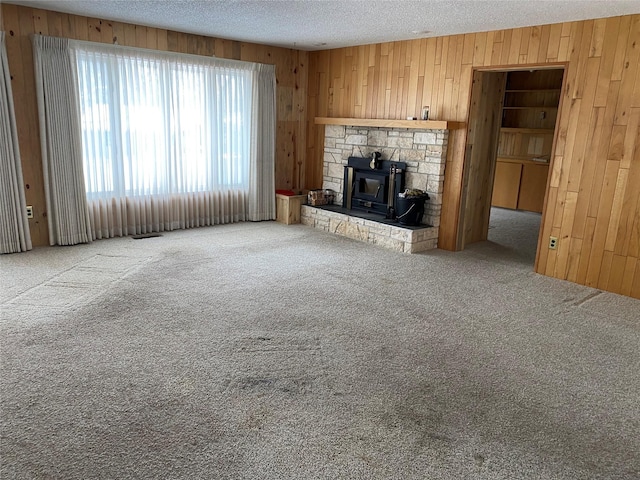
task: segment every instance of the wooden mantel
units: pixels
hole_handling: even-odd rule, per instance
[[[338,118],[326,117],[315,117],[315,124],[352,126],[371,127],[396,128],[418,129],[447,130],[462,128],[464,124],[460,122],[456,122],[436,120],[407,120],[385,119]]]

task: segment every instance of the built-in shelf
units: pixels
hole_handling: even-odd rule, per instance
[[[517,156],[499,155],[496,160],[509,163],[528,164],[545,165],[549,165],[549,160],[533,160],[533,157],[529,156]]]
[[[553,109],[556,110],[559,108],[556,106],[505,106],[504,105],[503,110],[549,110]]]
[[[555,89],[506,89],[505,92],[510,93],[552,93],[559,92],[562,90],[558,88],[553,88]]]
[[[501,131],[506,132],[522,133],[545,134],[553,134],[555,129],[546,129],[530,128],[508,127],[501,127]]]
[[[538,212],[542,211],[549,172],[549,161],[552,155],[554,132],[561,91],[560,87],[562,83],[563,71],[559,69],[513,72],[507,74],[507,86],[502,109],[502,122],[500,130],[492,197],[492,205],[504,208],[517,209]]]
[[[464,123],[460,122],[456,122],[435,120],[406,120],[384,119],[339,118],[325,117],[315,117],[315,124],[352,126],[371,127],[419,129],[450,130],[464,127]]]

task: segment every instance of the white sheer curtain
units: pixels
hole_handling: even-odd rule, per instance
[[[37,99],[38,103],[41,147],[50,244],[68,245],[91,242],[91,235],[85,190],[82,163],[82,150],[75,60],[67,39],[34,35],[33,40]]]
[[[19,150],[9,69],[5,43],[5,33],[0,31],[0,253],[12,253],[30,250],[32,246],[27,216],[20,155]]]
[[[93,238],[100,238],[162,231],[246,220],[267,220],[275,218],[274,194],[275,120],[275,70],[256,64],[83,42],[71,42],[77,57],[85,180]]]

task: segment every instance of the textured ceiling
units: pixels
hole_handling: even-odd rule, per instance
[[[640,0],[367,0],[83,0],[0,0],[12,3],[87,16],[222,38],[307,50],[318,50],[390,41],[556,23],[566,21],[608,17],[640,12]]]

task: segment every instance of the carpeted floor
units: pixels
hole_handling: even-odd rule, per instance
[[[458,253],[437,250],[415,255],[400,254],[296,225],[286,226],[271,222],[238,224],[174,232],[147,239],[111,239],[73,247],[41,248],[28,253],[0,256],[1,281],[0,470],[1,479],[530,479],[636,479],[640,477],[640,301],[537,275],[532,270],[539,216],[497,210],[492,213],[490,239]]]
[[[492,207],[489,223],[488,243],[500,247],[495,251],[516,263],[521,263],[532,268],[535,262],[536,252],[541,220],[541,215],[533,212],[517,211]]]

